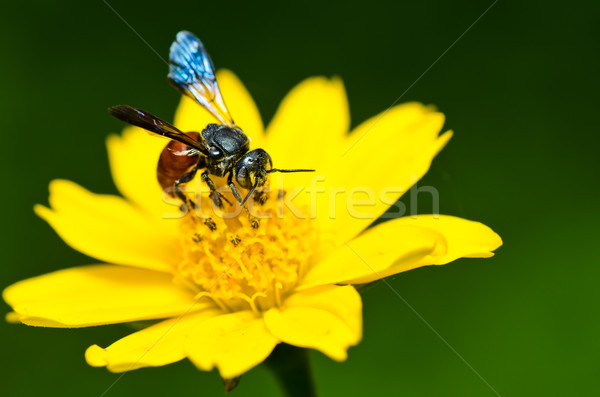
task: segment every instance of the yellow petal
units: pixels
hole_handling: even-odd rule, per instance
[[[108,195],[96,195],[70,181],[56,180],[50,184],[50,196],[49,201],[52,209],[37,205],[34,210],[39,216],[48,222],[64,241],[76,250],[105,262],[153,269],[163,271],[171,271],[170,264],[174,255],[176,226],[176,220],[156,220],[151,216],[141,212],[120,197]]]
[[[341,283],[355,284],[357,280],[374,280],[391,268],[408,270],[422,265],[424,259],[432,255],[442,255],[446,253],[446,242],[443,235],[431,229],[408,224],[399,224],[394,221],[390,221],[375,226],[348,243],[343,245],[338,249],[308,270],[299,287],[303,289],[318,285]]]
[[[282,308],[272,308],[265,315],[265,322],[269,331],[283,342],[301,347],[317,349],[337,361],[345,360],[347,356],[347,349],[359,342],[362,336],[362,304],[360,296],[352,286],[324,286],[296,293],[287,299]]]
[[[151,135],[143,129],[136,127],[126,127],[121,135],[111,134],[107,140],[107,146],[111,170],[114,182],[121,193],[138,207],[145,210],[159,219],[163,213],[172,213],[177,208],[164,202],[162,190],[158,182],[156,172],[158,160],[161,152],[169,141],[163,138]]]
[[[95,344],[86,349],[85,358],[89,365],[97,367],[105,367],[112,372],[122,372],[144,367],[152,367],[166,365],[180,360],[186,357],[184,346],[186,338],[193,329],[206,319],[219,314],[218,310],[203,310],[203,311],[185,314],[184,316],[166,320],[147,328],[129,335],[121,339],[104,349]]]
[[[14,312],[8,312],[5,317],[5,320],[9,323],[13,324],[17,324],[21,322],[20,320],[20,316],[18,313]]]
[[[259,147],[263,144],[264,128],[260,114],[256,105],[250,94],[236,75],[231,71],[223,69],[218,71],[216,76],[226,104],[236,124],[251,138],[253,148]],[[183,131],[195,131],[200,132],[210,123],[218,123],[218,121],[207,111],[187,96],[183,96],[176,112],[175,119],[175,126]]]
[[[444,115],[417,103],[409,103],[396,107],[361,124],[347,138],[340,153],[332,154],[336,159],[334,168],[326,176],[325,185],[330,189],[343,189],[335,198],[324,196],[319,208],[319,218],[326,230],[338,230],[342,242],[355,236],[380,215],[427,172],[434,157],[443,147],[451,136],[450,132],[438,137],[444,122]]]
[[[304,81],[292,89],[290,93],[284,98],[267,130],[267,145],[266,149],[271,155],[275,168],[302,168],[315,169],[320,174],[327,173],[329,163],[332,158],[332,148],[339,148],[344,141],[344,137],[349,129],[350,118],[346,94],[342,81],[338,78],[329,79],[322,77],[314,77]],[[308,186],[310,181],[315,175],[310,173],[287,174],[286,179],[290,186]]]
[[[502,245],[502,241],[499,235],[487,226],[481,223],[468,220],[456,217],[443,215],[419,215],[415,217],[405,217],[392,221],[400,225],[412,225],[431,229],[443,235],[447,244],[447,252],[443,255],[432,257],[432,264],[442,265],[450,262],[462,257],[477,258],[486,258],[494,255],[493,251]]]
[[[364,259],[363,264],[374,268],[376,270],[361,277],[357,277],[351,280],[351,284],[361,284],[426,265],[442,265],[463,257],[489,257],[493,255],[492,251],[499,247],[502,243],[500,237],[489,228],[483,224],[449,216],[418,215],[415,219],[409,217],[396,219],[379,225],[381,232],[387,234],[391,237],[395,235],[397,231],[412,227],[417,230],[428,231],[433,234],[438,234],[443,242],[443,249],[439,249],[413,263],[407,263],[397,262],[388,267],[379,269],[377,263],[379,259],[370,257],[372,250],[378,249],[382,251],[389,250],[386,246],[390,242],[373,243],[372,248],[358,246],[353,242],[349,244],[356,257]],[[356,240],[357,241],[363,236],[359,236]]]
[[[217,78],[227,105],[236,124],[251,138],[253,147],[258,147],[255,145],[262,145],[264,137],[264,127],[260,113],[251,95],[238,77],[232,71],[225,69],[217,71]]]
[[[189,358],[199,369],[208,371],[216,366],[223,378],[233,378],[243,374],[266,359],[279,341],[269,333],[265,326],[262,318],[257,318],[250,312],[237,312],[215,317],[205,321],[190,334],[186,346],[186,351]]]
[[[13,309],[19,317],[19,321],[29,325],[51,327],[80,327],[152,319],[165,318],[179,315],[189,309],[194,303],[193,294],[173,284],[169,274],[148,270],[110,265],[99,265],[73,268],[58,271],[18,282],[6,288],[3,293],[3,298]],[[202,303],[198,307],[206,305]]]

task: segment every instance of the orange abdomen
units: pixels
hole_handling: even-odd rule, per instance
[[[165,147],[161,153],[158,163],[157,170],[157,176],[159,183],[164,191],[174,197],[174,192],[173,187],[176,181],[190,171],[192,167],[198,163],[199,159],[199,155],[188,155],[192,149],[188,146],[182,143],[175,141],[170,141]],[[188,135],[196,140],[200,137],[198,132],[189,132]]]

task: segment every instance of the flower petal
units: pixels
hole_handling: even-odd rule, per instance
[[[432,257],[432,264],[441,265],[448,263],[462,257],[477,258],[486,258],[494,255],[493,251],[502,245],[502,239],[490,228],[484,224],[452,216],[442,215],[420,215],[413,217],[402,217],[393,221],[399,225],[412,225],[427,228],[436,231],[444,236],[447,244],[447,251],[444,255]]]
[[[152,367],[166,365],[180,360],[186,357],[184,346],[188,334],[201,322],[213,316],[220,314],[220,310],[204,310],[199,312],[189,313],[181,317],[166,320],[142,330],[129,335],[121,339],[104,349],[95,344],[86,349],[85,358],[89,365],[96,367],[105,367],[112,372],[122,372],[145,367]]]
[[[451,131],[438,137],[444,122],[444,115],[434,111],[430,108],[417,103],[407,103],[393,108],[361,124],[346,138],[343,151],[336,158],[335,166],[327,175],[325,183],[330,189],[343,189],[335,198],[322,195],[319,211],[319,219],[323,221],[325,230],[342,230],[339,234],[342,242],[355,236],[367,227],[384,212],[405,192],[427,172],[434,157],[444,146],[451,137]],[[368,196],[367,204],[357,201]]]
[[[304,168],[315,169],[319,174],[327,172],[329,162],[338,158],[331,158],[331,148],[340,148],[349,129],[350,117],[346,93],[341,79],[337,78],[314,77],[304,81],[292,89],[288,95],[284,98],[267,130],[267,145],[266,150],[271,154],[275,168]],[[308,186],[310,181],[315,175],[311,173],[300,173],[287,177],[290,186]]]
[[[367,231],[329,257],[309,271],[303,283],[302,288],[317,284],[319,279],[342,283],[358,284],[370,282],[378,279],[426,265],[442,265],[463,257],[477,257],[484,258],[493,256],[493,251],[502,244],[501,238],[488,227],[480,223],[450,216],[419,215],[415,218],[406,217],[385,222]],[[399,257],[398,253],[412,248],[417,249],[412,255]],[[428,238],[432,245],[429,253],[427,253],[427,242]]]
[[[121,197],[107,195],[96,195],[70,181],[56,180],[50,184],[50,196],[49,201],[52,209],[37,205],[34,209],[39,216],[48,222],[64,241],[76,250],[105,262],[146,268],[163,271],[171,271],[170,263],[174,255],[176,226],[175,220],[156,220],[151,216],[139,211]]]
[[[208,371],[216,366],[224,379],[233,378],[241,375],[266,359],[279,341],[268,332],[262,318],[256,318],[251,311],[237,312],[211,318],[203,322],[189,335],[186,347],[186,351],[189,358],[199,369]]]
[[[264,126],[258,109],[252,97],[238,77],[230,70],[222,69],[217,72],[216,76],[226,104],[236,124],[241,127],[246,134],[251,137],[253,147],[261,147],[256,145],[262,145],[264,137]],[[176,112],[174,125],[183,131],[201,131],[210,123],[218,123],[218,121],[207,111],[187,96],[183,96]]]
[[[282,308],[272,308],[265,315],[265,322],[269,331],[283,342],[301,347],[317,349],[337,361],[343,361],[348,356],[346,352],[349,347],[357,344],[362,336],[362,304],[360,296],[352,286],[324,286],[296,293],[287,299]]]
[[[111,170],[114,182],[121,193],[138,207],[157,217],[166,212],[174,212],[174,205],[168,205],[163,198],[162,190],[158,182],[156,172],[159,156],[169,140],[151,135],[146,131],[137,127],[129,127],[124,129],[122,135],[111,134],[107,140],[107,146]]]
[[[318,285],[341,283],[355,284],[357,280],[374,280],[391,268],[409,270],[416,267],[422,266],[424,260],[432,255],[442,255],[446,253],[446,242],[442,234],[432,229],[404,223],[398,223],[394,220],[377,225],[368,230],[350,242],[342,246],[309,269],[300,284],[300,288],[304,289]]]
[[[28,325],[52,327],[78,327],[172,317],[179,315],[194,306],[194,295],[189,291],[174,285],[170,275],[149,270],[109,265],[96,265],[65,269],[18,282],[6,288],[3,293],[3,298],[19,316],[19,320]],[[206,306],[206,303],[198,303],[198,308]]]

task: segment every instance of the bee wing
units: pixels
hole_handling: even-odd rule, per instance
[[[234,126],[235,124],[225,104],[216,79],[212,62],[201,41],[192,33],[185,31],[180,31],[170,48],[170,68],[168,76],[169,82],[182,93],[190,97],[206,109],[223,124]]]
[[[148,131],[171,139],[182,143],[205,154],[208,151],[196,140],[182,132],[172,125],[145,111],[126,105],[119,105],[108,109],[110,114],[120,120],[125,122],[142,128]]]

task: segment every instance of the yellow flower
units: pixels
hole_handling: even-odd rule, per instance
[[[4,290],[4,298],[15,310],[7,318],[30,325],[52,327],[81,327],[146,320],[163,320],[103,348],[93,344],[86,352],[87,363],[117,372],[143,367],[162,366],[188,357],[201,370],[217,368],[224,379],[239,376],[267,358],[277,344],[284,343],[318,350],[335,360],[346,360],[348,348],[360,342],[362,329],[361,298],[353,286],[426,265],[442,265],[461,257],[489,257],[501,243],[500,237],[484,225],[454,217],[426,215],[394,219],[364,230],[427,171],[433,158],[450,138],[451,131],[439,136],[445,116],[416,102],[401,105],[360,125],[349,134],[349,111],[345,92],[340,79],[312,78],[301,83],[287,95],[265,133],[259,113],[250,95],[232,72],[220,71],[218,78],[232,114],[252,139],[253,148],[262,147],[270,153],[277,168],[315,168],[319,174],[289,174],[273,179],[274,191],[261,211],[271,217],[261,220],[258,230],[251,228],[245,213],[231,219],[214,218],[218,228],[214,232],[192,215],[168,220],[164,215],[176,213],[173,203],[165,203],[156,179],[156,162],[166,140],[155,139],[134,126],[107,140],[114,181],[125,198],[94,194],[71,182],[57,179],[50,184],[50,208],[36,205],[35,210],[70,246],[105,263],[62,270],[16,283]],[[184,97],[175,117],[175,125],[185,131],[200,130],[211,121],[209,114]],[[365,206],[365,196],[377,195],[373,203]]]

